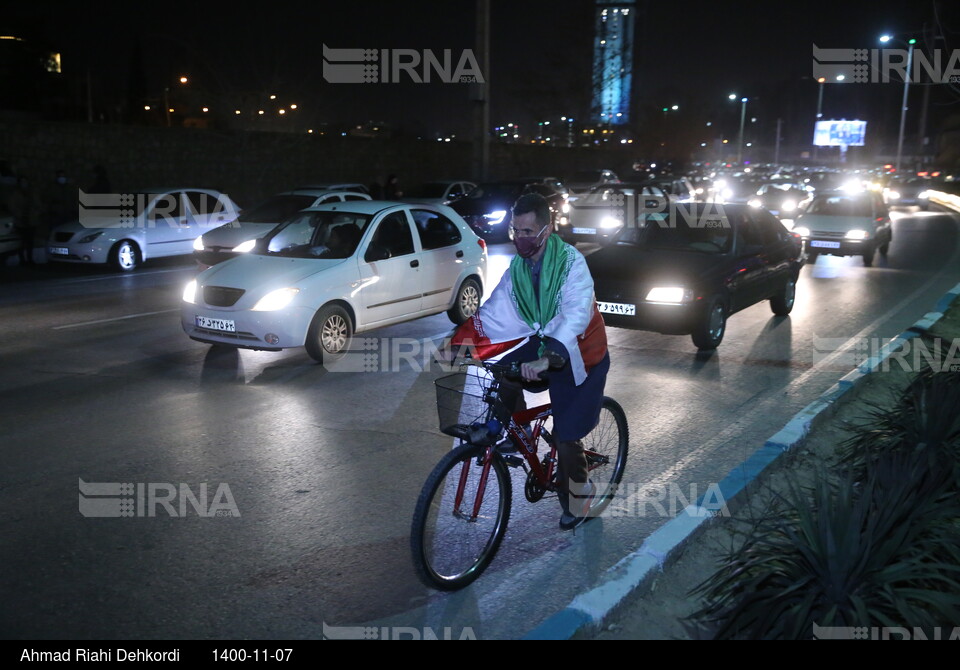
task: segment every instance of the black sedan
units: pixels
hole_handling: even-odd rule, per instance
[[[678,203],[661,213],[644,213],[633,225],[622,231],[615,244],[602,248],[586,258],[595,282],[596,299],[607,325],[679,335],[690,335],[699,350],[715,349],[723,339],[728,316],[767,299],[775,315],[784,316],[790,313],[794,303],[796,282],[803,263],[802,243],[799,237],[791,233],[769,212],[744,205],[719,205],[712,203]]]
[[[524,193],[533,192],[539,193],[545,197],[550,206],[555,224],[559,223],[562,210],[566,200],[565,194],[541,179],[532,178],[481,183],[465,197],[451,204],[452,208],[464,218],[477,235],[489,241],[496,242],[508,241],[512,239],[512,208],[518,198]]]

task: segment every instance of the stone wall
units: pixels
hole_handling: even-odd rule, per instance
[[[63,169],[77,187],[84,188],[93,181],[93,166],[104,165],[114,192],[130,192],[145,187],[192,186],[216,188],[228,193],[244,207],[269,195],[303,184],[334,181],[355,181],[367,184],[395,172],[407,187],[432,179],[472,177],[471,143],[420,141],[406,138],[380,139],[224,131],[176,127],[172,128],[72,123],[35,122],[28,120],[0,119],[0,158],[37,185],[53,178],[56,169]],[[564,177],[577,170],[605,167],[626,173],[633,157],[624,150],[491,144],[490,174],[493,179],[541,174]]]

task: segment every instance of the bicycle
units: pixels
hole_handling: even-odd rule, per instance
[[[461,589],[479,577],[496,555],[505,534],[512,505],[512,479],[508,468],[521,468],[527,473],[523,491],[528,502],[535,503],[549,492],[559,492],[556,479],[557,448],[546,424],[553,414],[550,403],[512,413],[504,412],[498,391],[503,378],[520,380],[519,364],[471,363],[477,373],[459,372],[440,378],[435,383],[441,432],[459,439],[461,443],[443,456],[427,479],[417,501],[411,528],[411,548],[416,571],[424,585],[446,591]],[[582,440],[590,478],[598,488],[590,507],[589,518],[598,516],[612,499],[623,475],[628,449],[628,427],[624,411],[615,400],[603,396],[599,424]],[[540,438],[549,446],[549,451],[538,457]],[[506,427],[496,417],[511,416]]]

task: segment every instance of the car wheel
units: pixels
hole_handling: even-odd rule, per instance
[[[725,303],[719,295],[709,301],[709,306],[701,322],[691,334],[694,345],[700,350],[711,350],[717,348],[721,342],[725,333],[727,310]]]
[[[112,266],[119,271],[124,272],[128,272],[133,270],[138,266],[141,261],[139,249],[134,242],[127,240],[121,240],[110,250],[109,261]]]
[[[780,292],[770,299],[770,305],[774,314],[778,316],[788,316],[792,310],[795,301],[796,283],[796,278],[790,276],[787,280],[783,288]]]
[[[863,259],[863,263],[865,267],[870,267],[873,265],[874,259],[876,252],[876,247],[872,247],[864,250]]]
[[[481,298],[481,289],[479,284],[475,279],[467,278],[461,285],[457,293],[453,306],[447,312],[449,318],[454,324],[459,325],[465,322],[473,316],[479,307]]]
[[[308,331],[305,347],[308,355],[319,363],[330,362],[340,359],[348,349],[353,333],[353,326],[350,316],[344,308],[338,305],[327,305],[320,309],[315,316]]]

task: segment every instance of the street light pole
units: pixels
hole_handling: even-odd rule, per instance
[[[742,104],[741,109],[741,113],[739,137],[738,144],[738,156],[737,160],[738,164],[742,164],[742,155],[744,131],[745,115],[745,109],[748,98],[744,97],[740,99]]]
[[[904,86],[901,110],[901,115],[895,169],[899,175],[901,167],[902,149],[904,138],[906,114],[907,114],[908,92],[910,79],[912,68],[912,60],[915,40],[911,39],[908,45],[908,53],[907,66],[904,78]]]
[[[814,159],[818,159],[818,151],[819,147],[816,143],[816,123],[822,119],[822,107],[823,93],[825,80],[824,76],[817,79],[819,86],[817,109],[815,125],[814,144]]]

